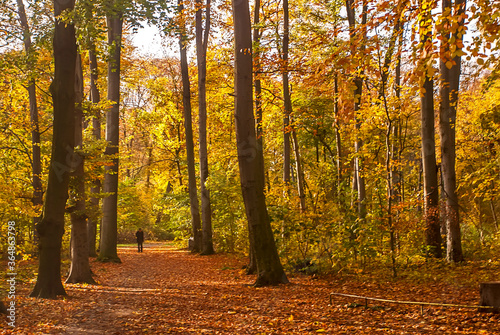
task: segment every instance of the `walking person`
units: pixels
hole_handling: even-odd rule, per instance
[[[136,233],[136,238],[138,246],[138,252],[143,252],[143,251],[144,233],[140,227],[139,229]]]

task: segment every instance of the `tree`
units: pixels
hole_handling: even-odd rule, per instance
[[[197,194],[196,177],[195,164],[194,145],[192,125],[191,95],[188,64],[187,57],[187,38],[183,21],[181,24],[179,37],[180,57],[181,66],[183,105],[185,135],[187,159],[188,171],[188,186],[193,233],[194,241],[194,246],[193,251],[200,252],[202,247],[202,238],[201,223],[198,198]],[[180,15],[182,16],[184,7],[183,8],[182,0],[179,0],[178,2]]]
[[[100,111],[95,111],[94,109],[100,102],[100,92],[97,85],[98,79],[98,65],[95,39],[96,37],[94,31],[92,30],[93,26],[89,24],[87,35],[87,45],[89,54],[90,90],[89,98],[92,106],[92,133],[94,140],[98,141],[101,140],[101,122]],[[98,196],[101,190],[101,182],[98,178],[92,181],[93,185],[90,190],[91,195],[90,200],[91,213],[88,217],[87,222],[87,231],[90,257],[97,257],[96,243],[97,241],[97,225],[100,217],[99,212],[100,199]],[[94,16],[92,3],[86,3],[86,18],[93,18]]]
[[[84,283],[95,284],[90,267],[89,260],[89,252],[87,230],[87,216],[86,209],[84,161],[83,148],[83,122],[84,122],[82,105],[83,99],[83,78],[81,58],[78,54],[77,61],[75,88],[75,92],[77,107],[75,111],[75,146],[81,152],[75,154],[77,158],[75,161],[75,166],[70,186],[73,199],[73,203],[69,210],[71,221],[71,264],[68,277],[65,283]]]
[[[283,0],[283,30],[284,28],[281,60],[283,89],[284,110],[283,121],[283,180],[287,188],[290,182],[291,162],[291,154],[290,127],[291,129],[290,119],[292,111],[292,107],[289,86],[288,66],[289,50],[289,19],[288,0]]]
[[[35,208],[40,208],[43,203],[42,174],[42,170],[40,146],[40,133],[37,101],[36,92],[36,83],[34,75],[34,51],[32,45],[31,31],[29,26],[24,4],[22,0],[17,0],[18,12],[21,24],[24,46],[27,59],[28,77],[29,75],[27,88],[29,97],[31,124],[32,148],[32,176],[33,195],[32,202]],[[32,220],[35,228],[41,217],[37,216]]]
[[[461,68],[461,57],[463,42],[466,0],[455,0],[454,5],[452,0],[442,0],[443,19],[441,26],[441,46],[440,69],[441,74],[440,93],[441,102],[439,112],[439,125],[441,141],[441,165],[443,180],[443,188],[446,201],[445,209],[446,230],[447,234],[446,245],[446,257],[448,261],[453,262],[463,261],[457,188],[456,167],[456,118],[458,103]]]
[[[232,4],[233,8],[233,20],[235,44],[234,48],[235,60],[235,115],[236,137],[241,186],[248,223],[249,235],[251,242],[254,246],[254,254],[257,267],[257,279],[254,286],[272,285],[289,282],[283,270],[277,251],[266,205],[264,190],[265,178],[264,173],[262,148],[257,145],[254,114],[253,115],[252,62],[252,48],[251,27],[248,0],[234,0]]]
[[[208,44],[208,40],[210,29],[210,0],[207,0],[205,12],[205,30],[202,26],[202,0],[196,0],[196,46],[198,69],[199,114],[199,147],[200,169],[201,216],[202,226],[202,234],[201,253],[204,255],[209,255],[214,253],[212,233],[212,221],[211,217],[212,213],[210,199],[210,193],[206,186],[206,183],[209,175],[207,145],[207,114],[206,91],[206,56]]]
[[[283,89],[284,111],[284,181],[287,186],[290,181],[291,142],[293,145],[293,149],[295,156],[297,179],[297,186],[300,202],[300,208],[302,212],[305,211],[305,204],[304,181],[299,148],[298,141],[295,128],[292,122],[291,116],[293,111],[289,80],[289,41],[290,37],[289,18],[289,5],[288,0],[283,0],[284,26],[283,42],[282,57],[282,73]]]
[[[431,13],[433,1],[423,0],[420,4],[420,8],[422,12],[420,15],[420,44],[422,56],[421,61],[419,65],[421,73],[420,91],[421,101],[421,117],[422,163],[424,183],[424,213],[426,224],[425,236],[429,255],[438,258],[442,257],[439,212],[439,195],[435,146],[434,105],[433,91],[434,85],[433,77],[434,71],[431,58],[433,46],[432,35],[432,24]]]
[[[112,1],[110,11],[107,15],[108,37],[108,44],[111,53],[108,62],[108,99],[111,103],[106,114],[106,141],[108,142],[105,153],[111,159],[111,164],[106,166],[103,187],[103,192],[107,194],[103,199],[102,207],[103,215],[101,227],[101,236],[99,260],[106,261],[120,262],[117,252],[117,214],[118,198],[119,148],[119,120],[120,98],[120,74],[122,27],[123,25],[123,14],[117,1]]]
[[[358,58],[360,53],[362,54],[365,48],[366,33],[367,15],[368,9],[366,0],[363,1],[361,17],[362,19],[359,31],[357,31],[356,23],[355,2],[352,0],[346,0],[346,9],[349,27],[350,44],[351,52],[351,57],[355,59]],[[362,157],[360,157],[363,144],[363,140],[358,136],[355,142],[355,148],[356,156],[354,160],[354,185],[357,192],[357,197],[358,215],[361,220],[365,219],[366,215],[366,197],[365,180],[362,169]],[[363,82],[362,70],[356,68],[356,73],[353,80],[354,88],[354,109],[356,124],[356,128],[358,132],[361,126],[361,119],[359,113],[361,105]],[[357,51],[358,45],[360,42],[359,51]]]
[[[54,9],[55,25],[53,42],[55,74],[50,89],[52,95],[54,112],[52,152],[46,195],[43,210],[42,219],[36,228],[40,237],[39,244],[40,253],[38,274],[35,287],[29,296],[43,298],[53,298],[66,293],[61,282],[61,251],[62,237],[64,233],[64,221],[65,207],[68,196],[68,188],[71,169],[74,167],[74,128],[75,93],[74,88],[77,50],[74,23],[66,22],[59,16],[65,11],[70,11],[74,9],[75,1],[54,0]]]

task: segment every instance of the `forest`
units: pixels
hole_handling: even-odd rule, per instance
[[[235,0],[231,1],[57,0],[51,1],[1,0],[0,12],[0,111],[0,200],[1,299],[7,307],[14,296],[25,305],[74,294],[79,283],[93,287],[130,261],[139,263],[129,250],[140,227],[158,255],[190,248],[187,256],[208,267],[210,257],[237,259],[237,265],[220,265],[238,273],[234,267],[244,267],[242,277],[257,288],[321,278],[331,282],[337,278],[386,278],[398,288],[414,269],[422,270],[417,281],[445,277],[461,269],[473,276],[468,283],[478,288],[480,282],[498,280],[500,245],[500,2],[493,0],[342,0]],[[152,25],[162,34],[155,45],[137,47],[133,37]],[[9,281],[15,278],[24,297],[9,294]]]

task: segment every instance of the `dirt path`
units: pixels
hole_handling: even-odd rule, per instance
[[[395,283],[383,285],[339,280],[322,281],[305,276],[290,278],[293,284],[267,288],[256,288],[249,286],[255,279],[245,275],[241,269],[242,261],[225,255],[205,256],[193,255],[185,251],[154,244],[146,246],[144,253],[138,254],[135,248],[119,248],[119,254],[122,264],[103,264],[92,261],[92,268],[100,285],[66,285],[68,298],[56,300],[42,300],[27,298],[28,287],[20,289],[17,327],[13,333],[4,329],[3,333],[32,334],[283,334],[329,333],[334,334],[500,334],[500,325],[498,316],[446,309],[432,309],[421,315],[418,307],[387,306],[374,308],[354,308],[345,300],[337,301],[329,307],[329,292],[339,292],[386,297],[399,293],[399,298],[424,299],[433,289],[426,286],[395,287]],[[472,293],[465,289],[460,294],[461,303],[473,303]],[[455,292],[441,293],[444,299],[452,298]],[[5,323],[0,323],[0,327],[7,328]]]

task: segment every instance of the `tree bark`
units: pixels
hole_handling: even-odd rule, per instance
[[[40,144],[41,144],[39,127],[38,112],[36,93],[36,83],[33,71],[33,60],[31,33],[27,18],[24,4],[22,0],[17,0],[18,13],[21,23],[25,52],[27,57],[28,79],[28,85],[27,89],[29,98],[30,114],[31,127],[32,145],[32,182],[33,192],[32,203],[37,213],[40,210],[43,204],[43,190],[41,178],[42,170]],[[40,222],[41,217],[38,215],[33,218],[33,228]]]
[[[91,271],[89,261],[87,230],[87,225],[85,185],[84,160],[83,156],[76,153],[78,157],[77,164],[73,173],[71,185],[71,192],[75,201],[74,206],[70,209],[71,227],[71,264],[68,278],[66,279],[66,283],[82,283],[95,284]],[[77,57],[75,91],[76,100],[75,119],[75,146],[82,150],[83,142],[83,124],[84,120],[82,107],[83,97],[83,74],[81,64],[81,58],[79,54]]]
[[[110,58],[108,62],[108,99],[112,104],[108,109],[106,115],[106,137],[107,145],[105,153],[111,161],[111,165],[106,166],[103,187],[103,192],[110,194],[103,199],[102,207],[103,215],[101,229],[100,251],[99,260],[104,261],[120,262],[117,252],[117,205],[118,201],[119,145],[119,119],[120,97],[120,75],[121,45],[123,18],[121,12],[108,13],[107,21],[108,29],[108,42],[111,52]]]
[[[302,168],[302,164],[299,145],[297,137],[296,131],[292,126],[292,140],[295,158],[296,167],[297,175],[297,189],[298,191],[300,210],[303,214],[306,210],[306,203],[304,186],[305,184],[304,177],[304,173]]]
[[[334,122],[335,130],[336,159],[337,177],[337,191],[338,203],[342,209],[344,206],[343,194],[342,185],[343,173],[342,168],[343,164],[342,149],[342,140],[340,130],[340,119],[339,100],[338,79],[338,75],[339,74],[335,73],[334,82],[334,110],[335,124]]]
[[[256,126],[257,146],[264,150],[264,143],[262,123],[263,121],[262,96],[262,85],[260,77],[260,73],[262,69],[260,43],[261,32],[259,27],[260,21],[260,9],[261,5],[260,0],[255,0],[254,8],[253,33],[253,58],[254,78],[253,76],[255,93],[254,94],[256,114]],[[246,268],[246,274],[255,274],[257,271],[257,265],[255,259],[254,245],[251,239],[249,241],[249,262]]]
[[[425,62],[428,58],[424,58],[421,64],[423,75],[421,86],[421,115],[422,161],[424,185],[424,215],[426,223],[425,234],[428,255],[433,257],[442,258],[439,213],[439,199],[435,146],[434,107],[433,92],[433,78],[429,73],[429,69]],[[420,8],[426,12],[423,13],[420,26],[421,32],[422,53],[430,53],[432,48],[432,33],[430,24],[430,20],[432,6],[428,2],[425,10],[421,4]]]
[[[194,243],[193,252],[201,252],[202,244],[202,237],[201,222],[198,199],[196,181],[195,160],[192,121],[191,95],[187,56],[187,42],[185,34],[185,27],[181,27],[181,32],[179,38],[181,71],[183,90],[183,107],[185,134],[186,148],[188,171],[188,185],[192,223]],[[181,13],[183,8],[182,0],[178,0],[178,3]]]
[[[36,228],[40,238],[39,243],[40,256],[37,280],[30,297],[47,298],[55,298],[59,295],[66,295],[65,291],[61,281],[61,251],[62,237],[64,233],[64,223],[65,207],[68,196],[68,191],[70,172],[74,166],[74,126],[75,94],[74,90],[77,50],[74,25],[57,19],[59,15],[66,10],[73,11],[75,0],[70,1],[54,0],[54,6],[55,26],[53,43],[55,72],[53,81],[50,88],[52,94],[54,114],[52,150],[46,197],[44,204],[42,219]]]
[[[291,162],[290,123],[290,118],[292,110],[289,87],[288,67],[289,49],[289,15],[288,0],[284,0],[283,3],[284,27],[282,53],[282,81],[284,105],[283,128],[283,180],[285,184],[285,187],[288,187],[290,182]]]
[[[279,258],[266,206],[264,190],[265,180],[262,148],[258,147],[257,142],[253,109],[252,70],[252,50],[251,27],[248,0],[233,0],[233,15],[235,42],[235,119],[237,146],[241,186],[249,228],[249,235],[254,247],[258,276],[254,286],[274,285],[288,282]]]
[[[363,140],[357,135],[355,142],[355,151],[356,155],[354,161],[354,177],[357,181],[352,185],[356,185],[358,214],[359,219],[364,220],[366,216],[366,206],[365,202],[366,196],[365,181],[362,170],[362,160],[360,156],[363,145]],[[351,50],[351,56],[354,58],[357,53],[356,30],[355,10],[354,7],[355,4],[353,0],[346,0],[346,9],[349,26]],[[361,126],[361,119],[359,112],[361,105],[362,90],[363,80],[361,75],[356,75],[353,81],[355,89],[354,90],[354,110],[356,122],[356,128],[358,132]],[[363,1],[362,21],[361,25],[364,31],[367,21],[367,9],[366,1]],[[363,52],[364,48],[364,41],[366,38],[366,33],[362,32],[363,35],[361,41],[360,52]]]
[[[456,189],[456,173],[455,169],[456,157],[456,115],[458,103],[460,75],[461,71],[461,57],[458,55],[452,57],[450,46],[450,37],[455,37],[455,45],[462,42],[462,37],[463,31],[450,32],[448,27],[441,35],[442,39],[440,64],[441,78],[440,92],[441,102],[439,111],[440,115],[439,123],[441,142],[441,166],[443,178],[443,184],[444,196],[446,200],[445,210],[445,214],[447,237],[446,257],[449,262],[459,262],[464,260],[461,243],[461,238],[458,197]],[[447,11],[454,21],[453,15],[458,21],[458,27],[464,27],[464,19],[460,16],[465,12],[466,0],[455,0],[456,14],[454,12],[451,0],[442,0],[443,12]],[[458,46],[457,50],[462,50]],[[446,26],[450,27],[451,23]]]
[[[202,232],[202,236],[201,255],[209,255],[214,253],[212,233],[212,213],[210,199],[210,193],[206,186],[206,182],[209,175],[208,159],[207,140],[207,114],[206,91],[206,55],[208,43],[208,39],[210,30],[210,0],[207,0],[205,16],[205,30],[202,26],[202,0],[196,0],[197,7],[196,16],[196,45],[198,69],[199,114],[199,142],[200,176],[201,210]]]
[[[100,217],[99,213],[100,213],[99,209],[100,201],[98,195],[101,189],[101,181],[97,179],[92,182],[90,202],[91,206],[91,213],[88,218],[87,223],[87,227],[89,247],[89,257],[97,257],[97,252],[96,248],[97,240],[97,225]],[[100,101],[100,93],[97,86],[98,76],[98,65],[95,51],[95,47],[91,41],[89,53],[90,71],[90,98],[93,105],[97,105]],[[92,119],[93,132],[92,130],[93,139],[97,141],[101,139],[101,127],[100,112],[93,116]]]

